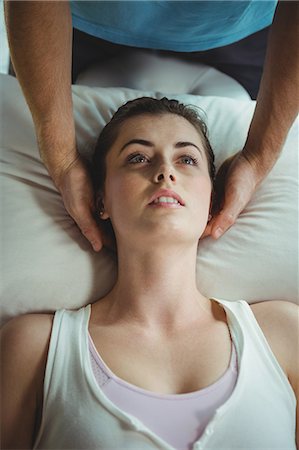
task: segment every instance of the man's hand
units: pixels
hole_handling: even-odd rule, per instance
[[[89,240],[96,251],[102,248],[101,233],[93,217],[94,207],[94,196],[92,184],[87,170],[83,162],[78,155],[76,149],[75,130],[71,89],[72,29],[72,19],[69,1],[8,1],[4,2],[5,10],[5,16],[10,47],[10,53],[16,74],[33,117],[41,157],[55,184],[61,193],[67,211],[76,222],[84,236]]]
[[[253,164],[244,156],[242,152],[238,153],[225,160],[218,172],[216,177],[213,207],[213,217],[207,226],[202,236],[205,237],[210,235],[216,240],[225,233],[235,222],[238,216],[244,209],[250,200],[257,186],[261,180]]]
[[[94,203],[94,195],[93,186],[87,169],[80,157],[77,157],[69,166],[60,173],[59,178],[57,177],[54,181],[62,196],[65,207],[78,226],[82,233],[89,241],[96,252],[102,249],[103,242],[100,230],[93,216],[95,210]]]
[[[279,1],[277,7],[268,41],[266,58],[256,106],[244,148],[241,152],[225,162],[218,173],[216,187],[216,200],[219,210],[207,226],[203,236],[211,235],[216,239],[220,236],[233,224],[240,213],[245,207],[252,196],[257,186],[268,174],[278,159],[290,128],[298,113],[298,91],[299,69],[298,46],[298,32],[299,2],[285,1]]]

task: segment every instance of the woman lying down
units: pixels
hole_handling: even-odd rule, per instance
[[[196,260],[198,241],[209,221],[214,175],[214,156],[207,138],[204,124],[195,111],[174,100],[143,98],[129,102],[120,108],[100,135],[95,152],[94,167],[98,196],[98,213],[101,221],[114,232],[118,262],[118,279],[112,290],[100,300],[77,311],[60,310],[55,315],[47,314],[26,315],[9,322],[3,329],[2,374],[2,449],[183,449],[251,449],[295,449],[296,396],[298,392],[297,339],[297,306],[291,303],[272,301],[250,305],[241,300],[234,302],[205,298],[196,282]]]

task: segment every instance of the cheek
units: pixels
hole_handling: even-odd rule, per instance
[[[210,179],[205,179],[207,180],[199,180],[194,187],[194,192],[197,192],[194,196],[194,200],[195,210],[204,218],[205,215],[209,213],[210,206],[211,202],[212,187],[211,184]]]
[[[127,176],[118,174],[108,173],[106,179],[105,186],[105,190],[106,194],[104,198],[104,202],[106,210],[112,216],[115,212],[124,210],[127,211],[130,207],[130,205],[135,203],[134,200],[134,194],[138,192],[138,188],[139,184],[137,179],[131,175]]]

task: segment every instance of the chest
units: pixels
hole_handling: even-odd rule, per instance
[[[218,323],[208,329],[200,330],[187,330],[181,333],[164,337],[141,332],[137,333],[127,330],[106,327],[90,328],[90,334],[98,353],[110,370],[118,377],[128,382],[144,389],[163,394],[175,394],[191,392],[204,388],[218,380],[228,368],[231,356],[231,338],[226,324]]]

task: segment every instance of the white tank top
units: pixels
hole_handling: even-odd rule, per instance
[[[88,325],[91,309],[89,305],[77,311],[58,311],[55,315],[50,344],[44,384],[44,399],[42,423],[33,449],[79,449],[150,450],[157,449],[174,450],[172,446],[159,437],[139,420],[118,407],[107,397],[99,386],[94,376],[89,353]],[[193,450],[255,450],[259,449],[296,450],[295,433],[296,398],[289,382],[268,344],[248,304],[243,301],[232,302],[217,300],[225,309],[231,334],[237,353],[239,372],[237,383],[231,396],[218,408],[199,439],[193,444]]]
[[[90,350],[92,367],[95,377],[103,392],[116,406],[138,419],[158,436],[177,449],[184,450],[192,449],[192,445],[202,434],[206,426],[220,406],[229,398],[233,391],[237,380],[237,361],[235,348],[232,344],[231,356],[229,367],[218,380],[205,388],[193,392],[182,394],[158,394],[133,385],[118,377],[108,368],[95,347],[90,336]]]

